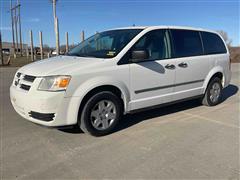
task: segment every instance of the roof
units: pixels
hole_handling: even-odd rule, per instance
[[[123,27],[111,29],[109,30],[113,30],[128,29],[153,29],[151,30],[156,29],[162,29],[166,28],[173,29],[181,29],[190,30],[203,31],[216,33],[215,31],[199,28],[190,27],[186,26],[171,26],[163,25],[161,26],[137,26]]]

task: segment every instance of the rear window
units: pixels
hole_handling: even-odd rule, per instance
[[[207,54],[217,54],[226,53],[227,51],[225,46],[222,40],[217,34],[206,32],[201,32],[204,48],[204,53]]]
[[[172,38],[173,38],[174,50],[174,57],[181,57],[194,56],[203,55],[203,51],[202,44],[199,33],[198,31],[184,30],[171,30]]]

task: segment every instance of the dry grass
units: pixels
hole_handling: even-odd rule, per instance
[[[230,52],[231,62],[236,63],[240,63],[240,47],[232,47],[228,49],[230,50]]]
[[[15,60],[12,56],[10,59],[10,63],[8,65],[9,56],[4,56],[4,64],[6,64],[2,66],[7,67],[21,67],[32,62],[31,59],[30,55],[28,58],[25,56],[21,56],[19,54]],[[40,60],[40,56],[38,56],[37,55],[36,60]]]

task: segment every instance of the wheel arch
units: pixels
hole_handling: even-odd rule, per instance
[[[130,99],[130,93],[127,86],[124,82],[118,81],[114,79],[107,77],[98,77],[96,80],[95,78],[87,81],[79,86],[74,93],[73,96],[78,97],[79,101],[78,106],[78,110],[76,119],[78,119],[79,115],[81,112],[83,108],[83,106],[90,97],[98,92],[107,91],[113,92],[115,94],[121,99],[123,108],[123,113],[125,113],[127,112],[129,108],[128,106]]]
[[[214,69],[210,71],[205,80],[203,85],[204,89],[204,94],[210,81],[215,77],[219,77],[221,80],[223,88],[225,83],[225,78],[224,74],[223,69],[222,67],[218,67],[214,68]]]
[[[81,114],[85,103],[94,95],[100,92],[107,91],[109,91],[116,95],[117,95],[118,98],[119,96],[122,103],[121,105],[122,107],[124,112],[125,112],[126,106],[126,101],[124,93],[122,93],[122,91],[117,87],[113,85],[102,85],[98,86],[88,91],[84,96],[81,101],[79,106],[78,117],[78,119]]]

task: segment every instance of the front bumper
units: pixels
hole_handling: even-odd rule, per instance
[[[16,112],[24,118],[30,121],[41,125],[53,127],[72,125],[77,123],[77,119],[79,99],[76,97],[64,97],[66,91],[52,92],[42,91],[38,91],[33,87],[28,91],[23,90],[16,87],[13,84],[10,88],[10,96],[11,102]]]

